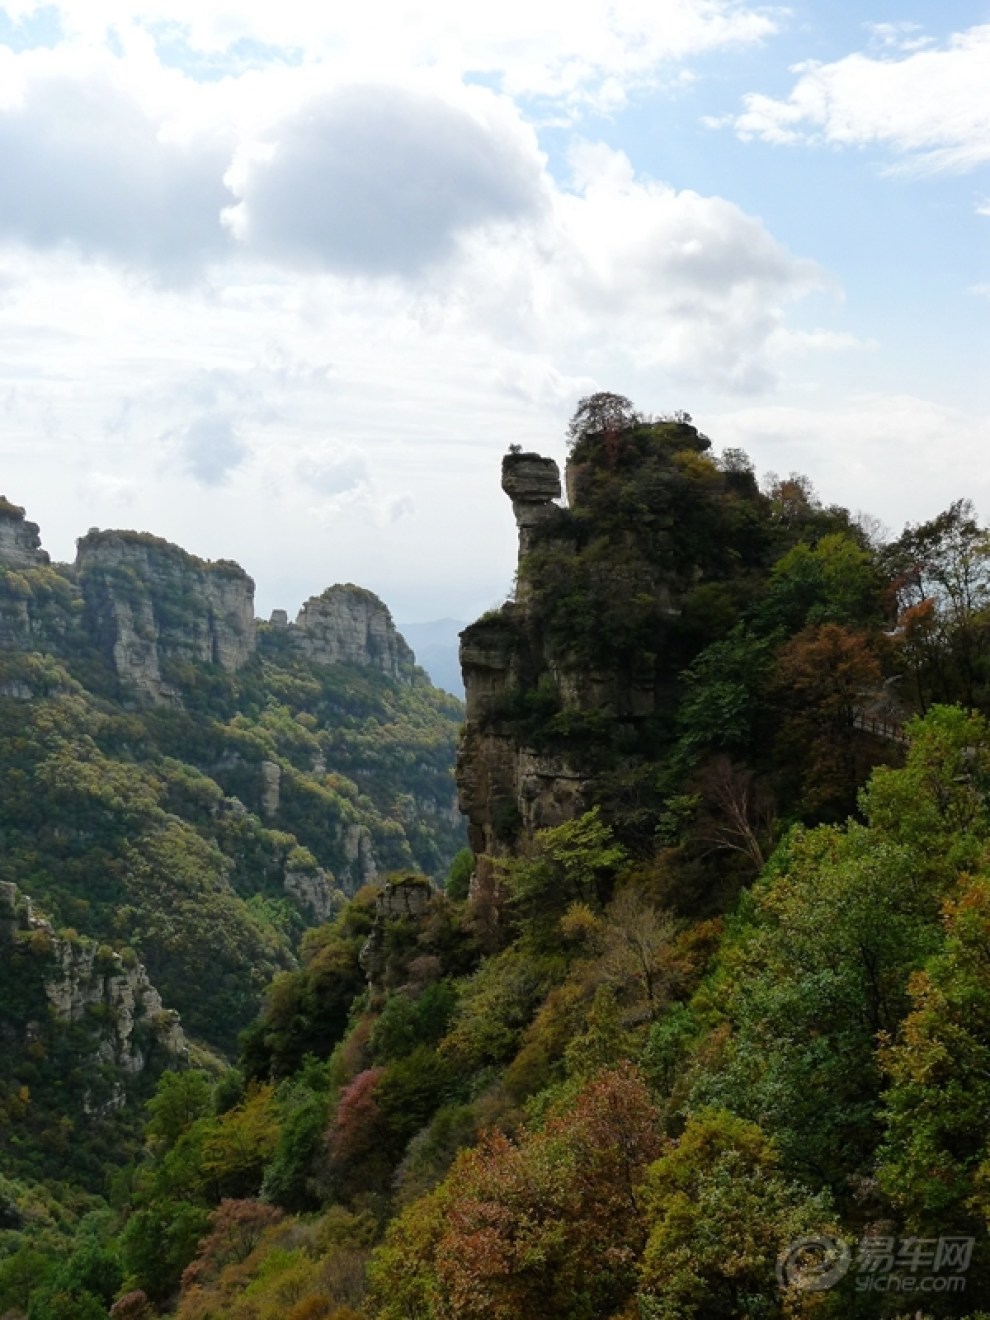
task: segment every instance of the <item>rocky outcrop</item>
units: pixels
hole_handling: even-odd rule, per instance
[[[0,650],[30,650],[36,645],[35,634],[35,623],[28,599],[22,594],[10,590],[6,583],[0,583]]]
[[[587,778],[561,758],[544,755],[520,742],[516,730],[506,727],[506,699],[524,685],[522,637],[528,621],[523,607],[512,603],[466,628],[461,635],[461,661],[466,693],[466,718],[458,753],[456,773],[459,807],[469,820],[469,843],[476,856],[492,856],[511,850],[522,837],[531,837],[536,830],[553,827],[581,812]]]
[[[532,453],[508,453],[502,462],[502,488],[511,500],[519,536],[519,570],[515,600],[479,619],[460,634],[460,658],[465,689],[466,717],[458,754],[456,774],[459,807],[469,820],[469,843],[477,858],[486,859],[515,850],[537,830],[559,825],[585,809],[588,778],[562,756],[549,755],[521,741],[510,707],[513,696],[531,686],[537,673],[553,677],[559,698],[576,706],[588,696],[585,682],[558,657],[546,652],[532,613],[532,598],[523,564],[538,535],[553,535],[559,513],[560,471],[554,460]],[[479,877],[494,883],[494,873],[485,859],[479,863]]]
[[[277,816],[281,798],[281,768],[276,762],[265,760],[260,763],[260,807],[262,818],[270,822]]]
[[[387,946],[387,929],[390,923],[400,920],[419,922],[425,916],[434,891],[426,878],[418,875],[400,876],[383,884],[377,895],[374,922],[371,932],[359,955],[359,960],[373,994],[380,992],[389,981],[389,962]]]
[[[124,1103],[124,1082],[145,1070],[152,1051],[175,1067],[188,1060],[188,1046],[176,1012],[165,1008],[143,965],[83,937],[56,933],[50,922],[36,914],[30,899],[9,882],[0,882],[0,957],[7,958],[14,942],[21,942],[36,956],[49,1011],[55,1022],[88,1024],[92,1048],[91,1063],[111,1065],[121,1075],[103,1109]],[[26,1044],[44,1034],[45,1023],[34,1021],[22,1024]]]
[[[25,510],[0,495],[0,565],[12,568],[30,568],[50,564],[49,556],[41,547],[39,526],[25,519]]]
[[[414,654],[397,630],[387,607],[373,592],[350,584],[328,587],[320,596],[306,600],[294,624],[288,626],[288,634],[296,648],[314,663],[326,665],[343,663],[376,669],[395,681],[409,683],[417,677]],[[272,617],[276,627],[285,626]]]
[[[0,650],[47,650],[72,624],[64,608],[66,592],[71,594],[72,588],[51,566],[49,556],[41,547],[38,525],[26,520],[24,510],[0,496]]]
[[[502,464],[502,488],[511,500],[519,535],[519,550],[520,558],[527,553],[532,543],[534,531],[552,517],[557,506],[553,503],[561,497],[560,469],[553,459],[541,456],[534,452],[510,452],[504,458]]]
[[[165,540],[139,533],[94,530],[79,540],[76,567],[86,606],[87,623],[123,685],[139,696],[156,701],[175,698],[164,673],[169,661],[213,663],[232,673],[249,661],[255,649],[254,583],[239,565],[226,561],[204,561]]]
[[[340,843],[344,858],[344,865],[338,875],[346,893],[354,893],[363,884],[369,883],[376,879],[378,871],[373,842],[367,828],[356,821],[352,820],[341,825]]]
[[[345,895],[331,883],[332,878],[322,868],[306,869],[297,869],[287,866],[284,873],[283,887],[287,895],[295,901],[313,920],[314,924],[322,924],[332,919],[346,901]]]
[[[560,472],[555,460],[530,452],[510,451],[503,459],[501,481],[503,491],[510,497],[518,534],[518,560],[521,569],[540,531],[546,532],[554,526],[554,521],[560,512],[557,502],[561,494]],[[530,603],[530,580],[523,570],[516,575],[516,604],[524,608]]]

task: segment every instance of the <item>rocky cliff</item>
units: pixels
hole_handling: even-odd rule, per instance
[[[0,649],[40,650],[72,626],[72,618],[66,607],[72,592],[70,584],[51,567],[48,553],[41,549],[38,524],[26,521],[24,509],[0,496]],[[55,596],[60,596],[60,608],[52,608]]]
[[[451,772],[459,706],[430,687],[382,600],[354,585],[336,585],[307,601],[292,624],[282,610],[260,627],[254,616],[253,581],[236,563],[203,560],[160,538],[131,531],[91,531],[79,540],[74,564],[51,564],[22,509],[0,499],[0,697],[28,703],[80,691],[127,708],[127,757],[140,761],[152,754],[188,761],[270,830],[292,835],[318,856],[318,868],[291,867],[284,886],[294,905],[319,922],[330,914],[341,890],[352,893],[379,873],[414,865],[439,878],[464,837]]]
[[[41,549],[40,532],[37,524],[26,520],[25,510],[0,496],[0,563],[15,568],[31,568],[48,564],[50,560],[47,552]]]
[[[565,475],[568,505],[560,504],[561,480],[556,462],[538,454],[511,450],[502,461],[502,488],[510,499],[520,539],[515,598],[462,631],[460,657],[466,693],[466,719],[458,756],[458,789],[481,879],[494,873],[485,858],[523,849],[536,831],[563,823],[596,803],[632,818],[652,793],[658,743],[673,736],[670,716],[679,675],[704,642],[713,601],[731,618],[733,583],[762,552],[752,531],[758,494],[750,472],[735,474],[707,456],[710,442],[682,417],[648,420],[634,415],[620,427],[581,435],[572,448]],[[645,830],[654,829],[648,810],[641,813]]]
[[[151,703],[176,702],[181,698],[173,679],[175,669],[189,663],[209,663],[231,674],[249,664],[257,649],[253,580],[233,561],[206,561],[163,539],[143,532],[93,529],[78,541],[75,564],[51,565],[36,524],[26,521],[23,509],[0,497],[0,650],[62,651],[90,647],[110,666],[126,694]],[[337,584],[305,602],[293,624],[282,609],[273,612],[270,624],[300,657],[319,665],[347,664],[370,668],[405,686],[427,681],[385,604],[371,591],[349,584]]]
[[[350,584],[337,584],[305,602],[294,624],[289,624],[283,611],[276,611],[272,618],[273,626],[285,629],[295,648],[313,663],[324,665],[342,663],[374,668],[395,681],[409,683],[416,677],[414,654],[397,630],[387,607],[373,592]]]
[[[502,462],[502,488],[511,500],[519,535],[519,565],[515,600],[486,615],[461,633],[460,658],[466,697],[466,712],[456,771],[460,809],[468,817],[470,846],[480,860],[513,850],[537,830],[557,825],[579,813],[584,804],[586,778],[564,758],[527,745],[511,715],[511,698],[554,672],[553,656],[544,652],[526,559],[541,531],[552,538],[557,527],[561,489],[559,466],[553,460],[534,453],[508,453]],[[484,860],[479,862],[479,876],[489,875]]]
[[[44,1004],[47,1012],[21,1019],[6,1017],[2,1027],[8,1052],[19,1043],[28,1053],[51,1048],[51,1034],[75,1026],[74,1045],[82,1054],[77,1063],[90,1072],[91,1084],[82,1100],[88,1111],[106,1111],[125,1103],[127,1079],[141,1074],[154,1058],[159,1066],[178,1066],[188,1060],[188,1047],[176,1013],[165,1008],[143,965],[73,933],[56,933],[51,924],[35,912],[32,901],[10,882],[0,882],[0,978],[16,975],[18,997],[29,993],[32,981],[39,987],[36,1008]],[[9,1005],[12,995],[8,990],[3,999]],[[19,1042],[10,1040],[11,1034],[22,1036]]]
[[[163,673],[169,662],[211,662],[232,673],[249,661],[255,649],[254,582],[236,563],[203,561],[165,540],[139,533],[94,530],[78,541],[76,568],[90,629],[124,685],[139,694],[157,701],[170,695],[171,689]]]

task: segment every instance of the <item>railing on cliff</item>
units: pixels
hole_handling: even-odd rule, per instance
[[[861,709],[855,709],[853,715],[853,727],[885,740],[905,744],[909,741],[904,724],[888,718],[873,716]]]

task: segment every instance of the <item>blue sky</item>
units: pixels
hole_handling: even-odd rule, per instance
[[[879,517],[894,533],[967,495],[990,521],[990,3],[748,3],[742,0],[504,0],[499,6],[384,0],[317,11],[305,0],[175,0],[0,0],[0,407],[3,417],[3,493],[26,506],[58,559],[90,525],[146,528],[210,557],[237,557],[257,579],[259,611],[288,608],[334,581],[356,581],[379,592],[400,618],[471,617],[511,587],[515,530],[498,482],[500,456],[512,442],[564,458],[563,430],[579,396],[601,387],[627,393],[644,411],[690,410],[717,448],[744,447],[761,471],[806,471],[825,497]]]

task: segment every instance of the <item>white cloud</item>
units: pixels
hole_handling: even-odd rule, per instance
[[[565,365],[575,353],[602,358],[604,322],[609,352],[687,380],[749,393],[771,388],[786,341],[788,304],[824,283],[821,271],[785,250],[760,221],[729,202],[637,175],[625,154],[600,144],[576,142],[571,152],[572,180],[564,187],[552,180],[531,126],[507,96],[443,79],[386,84],[334,83],[323,67],[252,72],[205,89],[162,67],[144,37],[134,36],[121,58],[82,49],[3,56],[10,75],[0,116],[0,164],[16,185],[0,202],[0,238],[40,252],[61,252],[60,269],[72,269],[63,249],[154,276],[198,275],[189,296],[223,308],[214,323],[249,317],[325,320],[324,299],[346,345],[369,324],[388,324],[388,336],[458,334],[472,342],[513,340],[537,363],[560,354],[559,380],[536,385],[543,398],[559,397],[562,381],[588,376]],[[185,460],[200,480],[218,479],[243,461],[244,420],[267,425],[277,418],[242,362],[224,376],[221,353],[207,354],[211,374],[163,372],[167,390],[193,390],[164,424],[181,433],[204,417],[228,417],[231,431],[221,444],[188,440]],[[160,339],[154,329],[134,326],[136,300],[118,283],[98,312],[102,320],[120,317],[118,330]],[[90,336],[92,317],[73,308],[61,313],[58,331]],[[268,386],[285,387],[285,363],[264,360]],[[116,402],[118,426],[137,405],[129,389]],[[305,367],[325,381],[329,353]],[[181,320],[193,303],[169,309]],[[39,333],[19,318],[18,333]]]
[[[353,450],[338,450],[333,452],[304,455],[295,463],[296,476],[307,488],[326,497],[334,497],[367,487],[370,479],[367,461],[362,455]]]
[[[584,143],[572,152],[573,178],[570,189],[552,189],[550,211],[525,241],[510,247],[479,244],[460,274],[460,317],[528,343],[534,353],[590,354],[592,360],[610,352],[663,371],[682,381],[701,381],[729,391],[755,392],[771,387],[775,376],[778,341],[789,303],[826,284],[826,276],[814,263],[795,257],[773,238],[761,221],[721,197],[708,197],[636,175],[626,155],[599,144]]]
[[[81,494],[87,504],[96,503],[103,506],[109,506],[124,509],[134,501],[137,493],[137,482],[131,478],[117,473],[94,470],[87,473],[80,483]]]
[[[129,36],[139,24],[171,48],[173,57],[195,66],[195,56],[226,57],[232,69],[278,53],[302,64],[318,61],[351,79],[390,79],[414,68],[442,70],[451,75],[478,74],[498,80],[508,92],[575,102],[587,99],[608,103],[622,101],[628,87],[655,81],[671,63],[717,48],[760,41],[776,32],[783,8],[737,0],[576,0],[563,11],[557,0],[505,0],[493,5],[466,4],[463,0],[369,0],[353,5],[315,6],[307,0],[103,0],[9,0],[4,8],[23,17],[54,7],[65,31],[79,41],[102,42],[111,33]]]
[[[482,89],[462,95],[459,106],[433,94],[398,86],[348,86],[324,90],[271,130],[267,143],[245,146],[227,177],[240,202],[225,213],[226,222],[246,248],[290,260],[317,261],[329,268],[368,275],[410,274],[451,255],[459,233],[490,223],[527,217],[538,207],[543,163],[532,132],[524,128],[516,112]]]
[[[44,51],[15,56],[0,46],[0,176],[4,181],[0,206],[0,239],[46,249],[69,244],[88,256],[107,257],[176,273],[222,252],[229,240],[220,224],[220,210],[232,200],[222,181],[232,147],[232,136],[217,134],[212,127],[183,139],[168,133],[163,111],[136,87],[141,70],[105,54]]]
[[[737,133],[744,139],[757,137],[772,143],[822,142],[841,147],[876,145],[894,152],[909,167],[931,171],[970,170],[990,160],[990,25],[982,25],[954,35],[942,46],[896,53],[884,58],[855,53],[830,64],[809,63],[798,68],[799,77],[786,100],[755,93],[744,98],[745,110],[733,120]]]
[[[870,35],[870,45],[883,51],[912,51],[924,48],[932,44],[933,39],[925,35],[920,24],[912,21],[899,21],[895,22],[869,22],[864,25]]]

